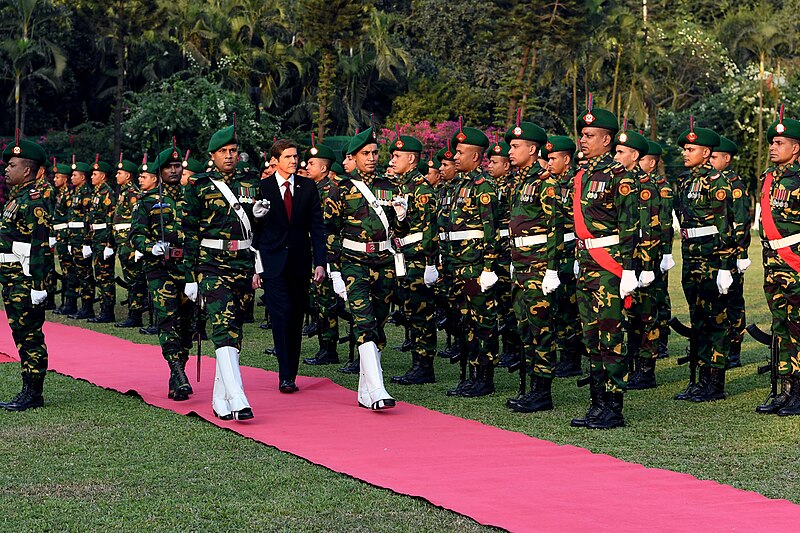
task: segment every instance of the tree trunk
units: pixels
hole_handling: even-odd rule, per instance
[[[20,136],[22,136],[25,129],[26,123],[27,94],[27,91],[22,91],[20,99],[20,111],[19,122]]]
[[[760,52],[759,71],[759,89],[758,96],[759,100],[758,113],[758,134],[757,157],[756,159],[757,163],[756,168],[759,169],[763,168],[762,161],[762,149],[763,127],[763,88],[764,66],[764,53]]]
[[[617,100],[617,89],[618,81],[621,59],[622,49],[622,45],[618,45],[618,49],[617,56],[615,64],[614,77],[611,99],[610,104],[615,107]],[[617,107],[616,113],[619,114],[619,110]]]
[[[323,142],[328,119],[327,113],[335,74],[334,55],[332,51],[326,49],[323,54],[319,69],[319,75],[317,96],[318,102],[317,131],[318,143]]]
[[[528,71],[526,76],[526,80],[522,96],[523,100],[521,106],[521,112],[524,117],[525,112],[527,105],[528,96],[530,93],[530,89],[533,82],[533,78],[537,59],[537,52],[538,50],[534,48],[532,51],[531,58],[530,67]]]
[[[22,74],[18,70],[15,74],[15,129],[18,130],[20,129],[21,105],[21,80]]]
[[[511,96],[509,99],[509,106],[507,116],[506,125],[509,126],[514,122],[516,110],[519,102],[519,89],[525,77],[528,61],[531,50],[531,46],[530,44],[525,47],[523,52],[523,56],[519,67],[517,73],[515,84],[512,90]]]
[[[577,115],[578,111],[577,98],[577,61],[573,60],[572,92],[573,106],[573,132],[574,138],[578,138],[577,125]]]
[[[117,64],[118,68],[115,101],[114,128],[114,149],[113,156],[117,157],[121,149],[121,127],[124,89],[125,65],[125,49],[124,38],[121,34],[117,42]]]

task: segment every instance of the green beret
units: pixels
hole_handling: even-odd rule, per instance
[[[509,158],[509,153],[510,147],[506,142],[500,141],[501,142],[491,144],[487,152],[488,157],[498,156],[500,157]]]
[[[547,142],[547,135],[545,130],[539,126],[531,122],[527,122],[523,121],[518,124],[520,125],[509,128],[505,134],[504,138],[506,143],[510,143],[513,139],[519,139],[534,142],[541,146]]]
[[[332,162],[337,160],[335,152],[329,147],[323,144],[319,144],[311,147],[307,152],[309,158],[316,158],[325,159]]]
[[[417,139],[411,136],[401,135],[399,139],[392,140],[390,147],[390,154],[395,151],[412,152],[420,153],[423,149],[422,143]]]
[[[71,165],[72,171],[82,172],[87,175],[89,175],[93,172],[92,166],[87,163],[80,162],[76,162]]]
[[[777,120],[770,125],[767,132],[767,140],[771,143],[774,138],[778,136],[790,138],[797,140],[800,140],[800,121],[789,118],[785,118],[782,120]]]
[[[213,153],[227,145],[234,144],[238,144],[235,129],[233,125],[221,129],[213,134],[208,145],[208,152]]]
[[[710,129],[706,128],[695,127],[693,131],[689,129],[685,130],[680,136],[677,144],[682,147],[686,144],[692,144],[712,148],[716,148],[720,142],[720,137],[717,133]]]
[[[92,171],[97,171],[102,172],[109,176],[113,170],[113,167],[108,163],[102,161],[98,161],[92,164]]]
[[[454,151],[459,143],[461,144],[470,145],[480,147],[485,149],[489,147],[489,139],[482,131],[476,128],[464,127],[451,138],[451,146]]]
[[[239,160],[236,165],[236,169],[243,171],[248,171],[252,168],[249,162],[243,161]]]
[[[424,176],[426,176],[427,175],[429,166],[428,165],[428,161],[425,161],[421,159],[418,163],[416,168],[418,172]]]
[[[439,170],[441,167],[441,161],[436,154],[427,162],[428,169],[432,169]]]
[[[72,172],[71,165],[67,164],[57,164],[54,171],[56,174],[60,174],[69,176]]]
[[[197,160],[193,158],[188,158],[182,163],[185,169],[195,173],[201,173],[205,171],[206,167],[204,163]]]
[[[580,116],[577,122],[577,127],[579,134],[584,127],[591,127],[602,128],[610,131],[615,134],[619,129],[618,121],[616,117],[612,112],[598,108],[593,108],[591,111],[587,110],[582,114]]]
[[[137,174],[137,168],[136,164],[128,160],[124,160],[116,165],[118,170],[122,170],[128,172],[132,174]]]
[[[36,143],[25,140],[21,140],[16,143],[9,143],[3,152],[3,161],[7,163],[13,157],[17,157],[32,160],[36,162],[40,165],[44,165],[46,161],[47,157],[43,148]]]
[[[157,171],[157,161],[150,161],[141,164],[137,169],[137,174],[148,173],[153,174],[159,177],[159,173]]]
[[[352,155],[356,153],[364,147],[370,144],[377,143],[377,138],[373,132],[373,128],[370,127],[351,138],[346,150],[346,155]]]
[[[663,153],[663,149],[660,144],[653,141],[648,140],[648,148],[647,155],[660,157]]]
[[[724,136],[720,135],[720,141],[718,147],[714,148],[714,152],[722,152],[730,154],[732,156],[738,154],[738,146],[732,141]]]
[[[446,161],[454,161],[454,152],[450,147],[445,147],[438,151],[435,157],[441,162]]]
[[[170,147],[161,151],[154,162],[154,168],[161,169],[172,163],[177,162],[182,164],[182,155],[180,151],[177,147]]]
[[[338,176],[344,176],[345,172],[345,171],[342,165],[338,162],[334,161],[331,166],[331,171],[333,172]]]
[[[628,130],[618,133],[615,137],[615,144],[628,147],[638,151],[640,156],[647,155],[649,148],[647,139],[642,135],[632,130]]]
[[[548,136],[547,144],[545,142],[544,149],[549,153],[563,152],[568,152],[573,155],[577,147],[571,137],[566,136],[562,136]]]

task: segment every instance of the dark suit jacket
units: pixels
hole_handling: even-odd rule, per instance
[[[287,217],[283,197],[275,176],[262,180],[260,184],[261,197],[270,201],[270,209],[268,214],[259,220],[255,228],[255,245],[260,252],[264,270],[262,276],[266,278],[280,277],[287,265],[291,270],[287,272],[291,275],[311,277],[312,256],[314,266],[326,266],[326,240],[319,195],[315,184],[312,180],[295,175],[294,182],[291,222]]]

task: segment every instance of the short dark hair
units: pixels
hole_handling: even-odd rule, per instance
[[[30,159],[23,158],[19,158],[21,166],[31,169],[31,173],[34,177],[38,173],[39,169],[42,165],[38,162],[34,160]]]
[[[281,156],[284,151],[288,149],[293,148],[297,149],[297,146],[295,142],[289,139],[279,139],[275,141],[270,149],[270,156],[277,159]]]

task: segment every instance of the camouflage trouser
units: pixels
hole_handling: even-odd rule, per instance
[[[497,334],[497,309],[493,287],[486,292],[482,292],[478,280],[483,270],[483,265],[455,266],[453,288],[462,322],[458,333],[466,338],[467,355],[470,365],[475,366],[491,364],[496,366],[498,349]]]
[[[128,286],[127,294],[128,304],[128,308],[132,311],[138,311],[146,309],[147,305],[147,284],[143,268],[141,264],[134,261],[134,250],[127,246],[120,246],[117,251],[123,277]]]
[[[727,297],[720,294],[716,285],[717,269],[710,268],[706,262],[688,261],[684,258],[682,277],[682,285],[689,308],[692,329],[696,332],[698,364],[702,366],[708,365],[712,367],[722,369],[726,368],[730,347],[730,326],[727,313]]]
[[[653,298],[656,312],[656,324],[658,328],[668,332],[669,321],[671,318],[671,304],[668,286],[668,278],[669,272],[663,274],[659,267],[656,271],[656,277],[652,285],[651,293]]]
[[[393,293],[395,281],[395,274],[393,263],[387,263],[379,265],[356,264],[344,262],[341,267],[341,274],[347,290],[348,307],[353,317],[356,340],[357,345],[372,341],[381,349],[385,348],[386,341],[384,326],[389,314],[389,304]]]
[[[772,334],[778,341],[778,371],[780,375],[800,375],[800,274],[794,271],[780,270],[765,268],[764,290],[768,306],[772,315]]]
[[[74,285],[75,278],[72,272],[73,268],[73,262],[71,254],[68,251],[68,246],[66,241],[59,240],[56,244],[55,249],[62,275],[61,281],[62,287],[62,302],[66,299],[77,299],[76,285]]]
[[[559,265],[559,279],[561,283],[554,294],[552,315],[556,334],[556,342],[560,353],[583,353],[583,339],[579,314],[576,281],[573,268],[573,260],[569,259],[568,264]]]
[[[174,361],[187,360],[192,346],[192,332],[191,325],[194,305],[184,294],[185,283],[183,274],[173,267],[165,265],[163,271],[157,274],[161,277],[148,279],[148,287],[152,299],[154,312],[154,319],[159,329],[159,340],[164,358],[169,362]]]
[[[587,269],[581,264],[581,271],[577,281],[578,303],[585,345],[589,355],[591,375],[596,384],[603,390],[612,393],[625,392],[627,385],[627,367],[623,348],[624,338],[623,322],[624,318],[623,303],[619,295],[620,278],[608,271]]]
[[[245,317],[249,317],[253,316],[254,312],[255,300],[255,290],[253,290],[251,285],[247,292],[242,295],[242,301],[241,306]]]
[[[82,252],[82,243],[74,244],[73,242],[71,255],[73,268],[71,270],[71,285],[78,290],[81,302],[85,305],[93,305],[94,301],[94,280],[92,268],[92,263],[93,257],[84,258]]]
[[[0,269],[3,274],[0,278],[3,302],[14,341],[20,357],[22,373],[27,374],[42,375],[46,374],[48,363],[48,353],[42,328],[45,318],[44,305],[32,306],[30,292],[33,286],[32,278],[22,277],[21,270],[16,266],[19,271],[16,281],[12,275],[6,275],[6,270],[13,267],[2,265]]]
[[[656,359],[658,355],[658,340],[660,336],[660,331],[657,321],[656,294],[658,289],[652,285],[645,287],[640,287],[632,293],[632,305],[627,314],[629,318],[628,326],[628,343],[638,343],[639,357]]]
[[[245,293],[253,292],[251,282],[252,276],[248,271],[231,270],[221,274],[213,274],[201,271],[197,274],[200,295],[203,299],[204,308],[208,315],[208,319],[211,326],[211,334],[210,339],[216,349],[223,347],[232,347],[241,351],[243,335],[244,311],[243,302]]]
[[[438,302],[444,307],[443,311],[448,318],[448,328],[451,335],[456,333],[460,314],[457,310],[457,300],[454,287],[454,275],[451,261],[447,256],[443,256],[441,268],[439,272],[440,276],[434,287]]]
[[[105,247],[102,243],[92,242],[92,259],[96,289],[99,291],[101,306],[113,309],[116,302],[116,291],[114,270],[115,264],[115,257],[113,254],[109,259],[104,259],[103,252]]]
[[[508,349],[513,350],[517,349],[520,342],[520,330],[517,323],[517,320],[513,312],[514,306],[512,295],[514,288],[514,284],[511,279],[510,274],[510,253],[501,253],[499,258],[495,265],[494,272],[498,275],[498,280],[494,287],[496,297],[498,313],[498,327],[502,334],[504,342],[508,345]],[[508,244],[508,239],[504,237],[501,241],[500,246],[507,250]]]
[[[542,263],[534,263],[526,273],[515,272],[513,291],[513,307],[521,336],[524,354],[528,363],[528,372],[538,377],[547,378],[553,378],[557,359],[554,326],[553,305],[555,294],[545,295],[542,291],[542,281],[546,265]]]
[[[413,342],[413,354],[423,358],[434,358],[436,349],[436,324],[434,320],[434,289],[425,285],[423,277],[426,264],[424,260],[406,260],[407,275],[398,279],[398,285],[402,285],[405,298],[403,304],[403,311],[410,324],[410,336]]]
[[[338,313],[338,306],[340,299],[334,292],[331,280],[327,278],[321,283],[313,285],[313,290],[317,307],[317,318],[319,327],[318,332],[319,342],[321,347],[331,345],[335,346],[338,341],[339,334]]]
[[[738,270],[734,270],[733,275],[733,282],[728,293],[728,317],[731,329],[731,340],[741,343],[743,339],[746,325],[746,320],[744,294],[744,274],[738,272]]]

